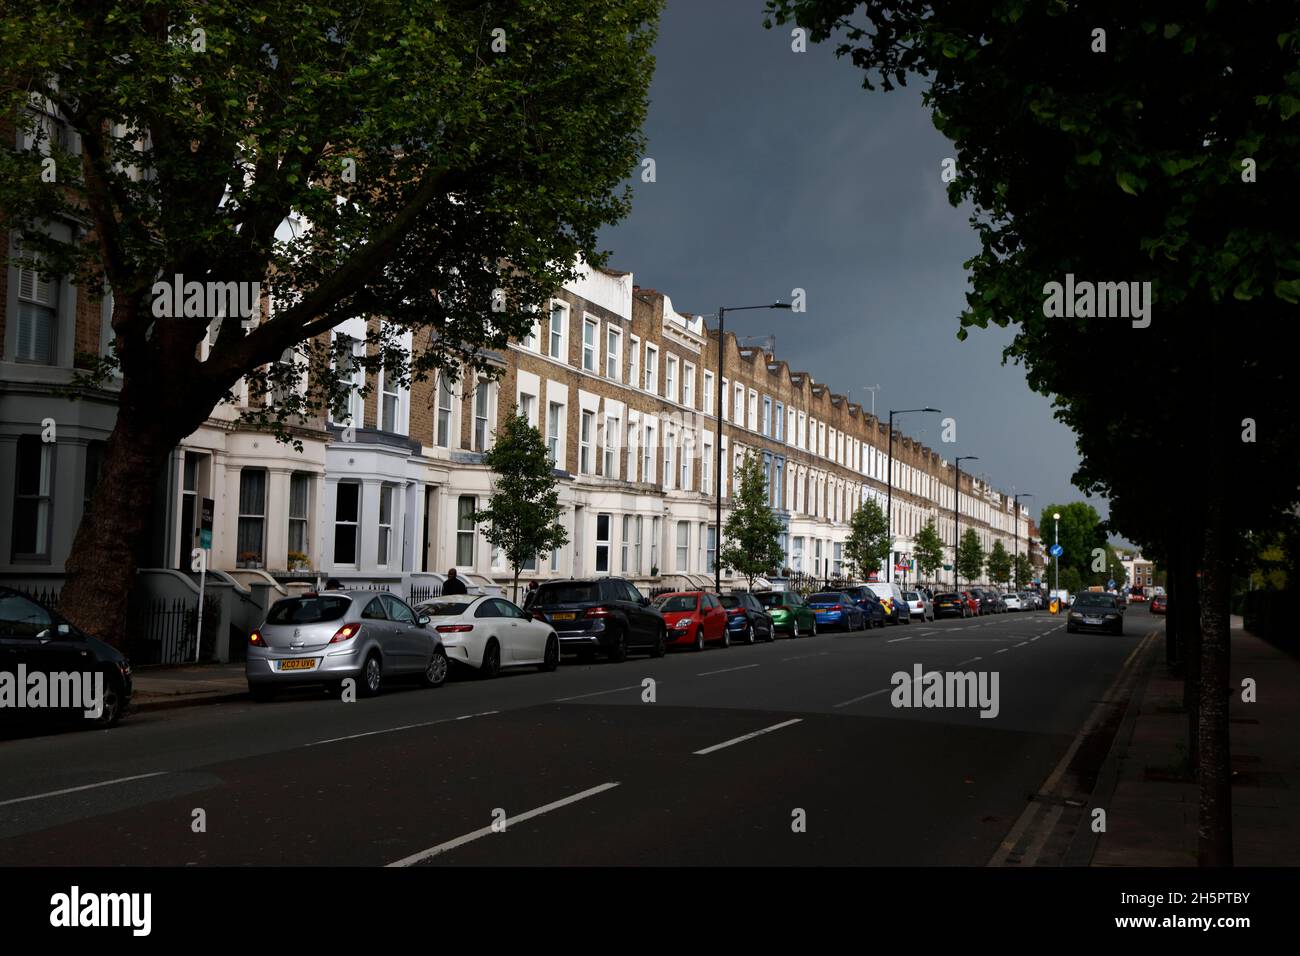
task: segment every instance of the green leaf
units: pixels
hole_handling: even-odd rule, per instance
[[[1116,175],[1116,181],[1120,188],[1126,193],[1133,196],[1137,196],[1139,188],[1139,179],[1133,173],[1126,171],[1119,171]]]
[[[1099,166],[1103,155],[1099,149],[1095,149],[1088,153],[1076,156],[1076,162],[1080,165],[1088,165]]]

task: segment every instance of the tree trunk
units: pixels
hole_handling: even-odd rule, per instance
[[[1224,495],[1212,493],[1209,507],[1200,600],[1201,632],[1200,700],[1198,754],[1200,797],[1198,840],[1198,861],[1201,866],[1229,866],[1233,865],[1229,705],[1230,681],[1230,612],[1232,549],[1231,529]]]
[[[156,483],[160,467],[185,433],[177,436],[174,428],[159,415],[130,411],[130,402],[122,401],[113,432],[107,442],[102,470],[91,506],[79,525],[65,568],[66,579],[60,597],[60,610],[78,627],[120,649],[127,645],[127,606],[156,507]]]
[[[1167,667],[1174,673],[1180,676],[1183,671],[1185,658],[1180,647],[1180,634],[1178,626],[1178,615],[1174,609],[1178,601],[1177,583],[1179,578],[1180,553],[1177,547],[1172,546],[1167,549],[1166,558],[1167,573],[1166,578],[1166,597],[1168,602],[1165,616],[1166,630],[1165,650]],[[1171,535],[1167,540],[1174,540]]]
[[[518,602],[518,591],[519,569],[516,565],[513,569],[514,574],[513,578],[512,593],[512,600],[517,606]]]
[[[1183,673],[1184,688],[1183,701],[1188,727],[1187,751],[1189,760],[1195,767],[1199,750],[1199,725],[1200,679],[1202,664],[1201,648],[1200,583],[1198,576],[1201,549],[1188,540],[1189,534],[1185,531],[1177,543],[1179,554],[1178,603],[1170,608],[1179,616],[1177,625]]]

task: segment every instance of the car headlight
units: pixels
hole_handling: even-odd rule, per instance
[[[1082,619],[1083,615],[1078,612],[1071,612],[1069,616],[1072,619]]]
[[[675,629],[686,629],[690,627],[692,622],[690,619],[682,619],[677,622],[674,626]]]
[[[1106,615],[1106,619],[1116,619],[1119,615],[1116,613],[1111,613]]]

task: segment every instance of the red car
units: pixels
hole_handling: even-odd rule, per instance
[[[961,591],[961,595],[967,606],[968,613],[973,616],[978,616],[981,612],[981,606],[979,598],[968,591]]]
[[[1154,595],[1149,602],[1149,613],[1157,615],[1167,615],[1168,607],[1168,599],[1166,595]]]
[[[716,596],[710,593],[701,591],[689,591],[664,594],[655,599],[653,606],[662,614],[667,626],[667,646],[689,646],[698,651],[703,650],[706,643],[716,642],[725,647],[730,646],[730,632],[727,626],[727,613]]]

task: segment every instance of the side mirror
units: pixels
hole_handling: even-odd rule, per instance
[[[424,616],[420,616],[417,623],[422,627],[426,627],[431,621],[431,618],[426,615]]]
[[[643,607],[648,607],[651,603],[651,599],[645,596],[642,596],[639,601],[639,605]]]

